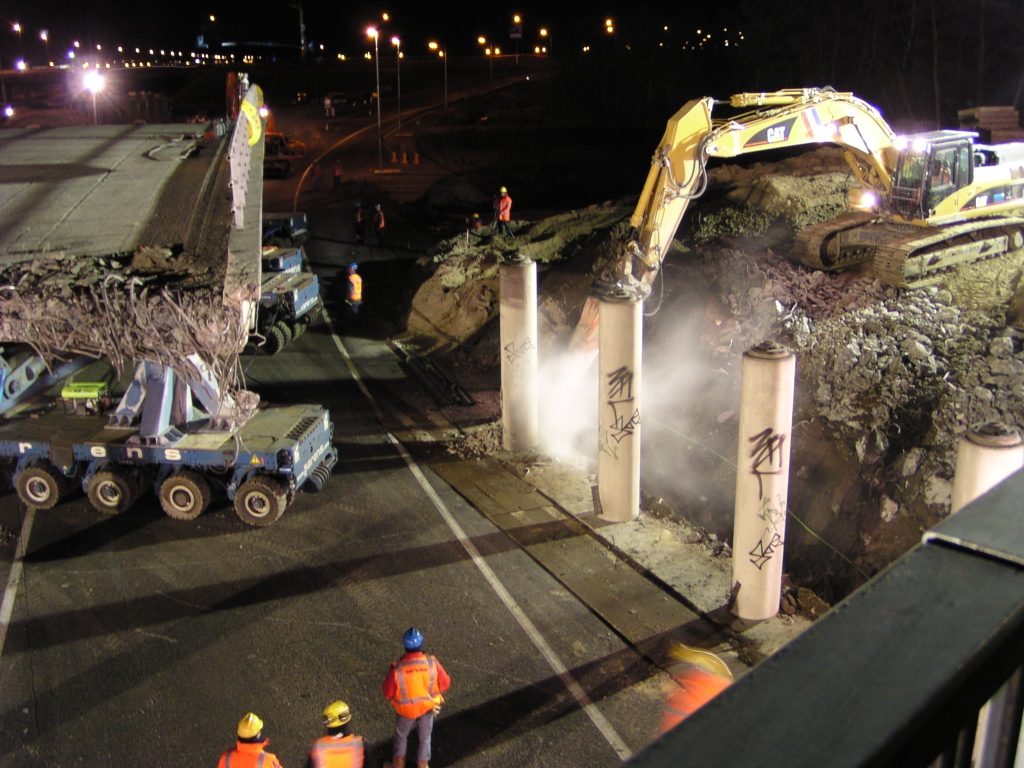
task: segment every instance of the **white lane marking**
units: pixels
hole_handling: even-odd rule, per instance
[[[17,592],[23,576],[23,562],[28,546],[28,542],[35,517],[35,507],[29,507],[23,522],[18,544],[12,564],[7,585],[0,608],[0,656],[2,653],[8,628],[10,624]]]
[[[420,469],[419,465],[392,433],[385,428],[386,436],[395,447],[414,476],[481,573],[501,600],[601,734],[618,755],[623,762],[632,756],[632,752],[570,673],[567,668],[489,566]],[[383,427],[384,415],[366,386],[358,370],[339,337],[325,309],[323,315],[335,344],[343,358],[351,374]]]

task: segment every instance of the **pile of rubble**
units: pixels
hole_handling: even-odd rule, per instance
[[[198,355],[223,392],[234,395],[243,412],[256,406],[256,398],[243,390],[238,354],[249,334],[241,312],[224,304],[222,293],[208,274],[197,273],[190,261],[165,248],[142,248],[133,253],[108,257],[72,257],[59,253],[0,268],[0,339],[26,340],[48,364],[77,355],[108,358],[119,373],[141,359],[159,361],[192,380],[196,371],[187,370],[189,355]]]
[[[842,211],[850,176],[836,172],[837,156],[817,151],[804,160],[739,169],[723,167],[712,173],[713,189],[688,215],[647,306],[664,303],[666,318],[650,320],[645,334],[645,367],[696,367],[718,376],[660,403],[663,412],[685,413],[686,443],[654,446],[654,423],[644,432],[645,492],[664,497],[675,512],[722,537],[730,532],[734,470],[724,457],[736,456],[736,420],[742,351],[768,338],[782,342],[798,354],[790,507],[799,522],[790,524],[786,559],[795,590],[807,585],[832,602],[920,541],[921,532],[948,514],[957,440],[968,427],[993,420],[1024,427],[1024,334],[1007,322],[1007,312],[1024,267],[1024,253],[1015,252],[953,272],[939,285],[913,290],[894,289],[873,278],[869,268],[837,274],[810,271],[785,258],[796,230]],[[520,243],[443,242],[434,258],[438,268],[414,303],[414,313],[431,319],[418,328],[454,341],[453,368],[489,372],[497,387],[497,261],[501,252],[515,247],[539,260],[542,277],[539,302],[541,358],[568,342],[593,278],[626,246],[630,201],[594,207],[521,229]],[[659,458],[670,483],[692,486],[674,496],[670,488],[655,487]],[[677,327],[697,317],[701,328],[680,344]],[[647,412],[654,418],[660,415],[651,402]],[[645,391],[656,380],[645,374]]]

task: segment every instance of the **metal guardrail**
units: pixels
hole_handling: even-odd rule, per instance
[[[924,535],[924,541],[830,611],[814,625],[630,761],[631,768],[755,768],[765,766],[792,768],[911,768],[915,766],[970,767],[980,707],[997,693],[991,738],[984,739],[975,766],[1014,766],[1024,705],[1021,667],[1024,662],[1024,471],[1020,471]]]

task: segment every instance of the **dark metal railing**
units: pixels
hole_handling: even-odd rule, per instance
[[[897,768],[970,766],[980,708],[998,692],[987,719],[990,727],[976,764],[1002,768],[1014,765],[1024,704],[1021,667],[1024,662],[1024,474],[1022,470],[927,533],[921,543],[668,734],[655,741],[628,763],[631,768],[755,768],[762,765],[783,768]]]

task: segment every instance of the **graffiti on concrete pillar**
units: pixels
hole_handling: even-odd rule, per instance
[[[782,473],[783,448],[786,435],[773,433],[773,429],[770,427],[749,438],[748,442],[752,443],[753,447],[750,453],[751,463],[751,473],[757,477],[759,489],[759,499],[763,498],[763,485],[762,476],[767,475],[776,475]]]
[[[527,353],[535,348],[531,339],[527,338],[517,347],[514,341],[507,344],[504,348],[507,358],[510,363],[515,361]]]
[[[607,403],[612,409],[613,418],[609,428],[609,433],[608,437],[618,443],[627,437],[632,436],[640,422],[640,410],[634,406],[634,400],[632,390],[634,375],[632,370],[625,365],[606,375],[607,379]]]
[[[774,504],[769,499],[762,499],[758,517],[764,522],[765,527],[757,543],[748,554],[752,562],[760,571],[783,546],[782,527],[785,515],[784,506],[779,497]]]

